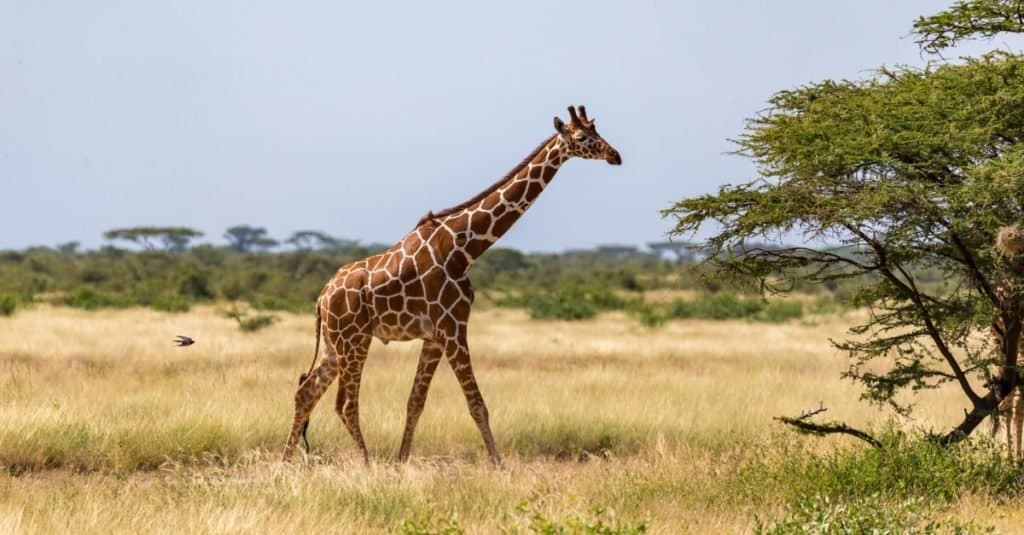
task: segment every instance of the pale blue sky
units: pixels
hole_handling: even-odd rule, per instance
[[[862,77],[879,64],[924,64],[908,33],[914,17],[943,9],[950,0],[619,2],[284,2],[176,0],[172,2],[0,0],[0,249],[78,240],[91,247],[101,243],[104,229],[137,225],[188,225],[207,232],[205,240],[220,242],[224,228],[241,223],[266,226],[277,239],[304,228],[365,241],[394,242],[427,211],[458,203],[492,183],[552,132],[551,117],[570,104],[585,104],[607,140],[622,152],[624,166],[575,160],[568,163],[532,209],[500,244],[532,251],[587,247],[602,243],[640,244],[662,238],[670,225],[657,212],[673,201],[753,178],[750,162],[722,153],[773,92],[829,77]],[[1002,39],[966,49],[973,51],[1007,43]]]

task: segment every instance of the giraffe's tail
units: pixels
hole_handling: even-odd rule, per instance
[[[321,336],[321,311],[319,301],[316,306],[316,318],[315,333],[316,337],[314,355],[308,371],[299,375],[299,387],[303,384],[311,374],[316,363],[319,352],[319,348]],[[301,434],[307,454],[310,449],[307,434],[309,420],[307,419],[303,424]]]
[[[319,352],[319,348],[321,336],[321,312],[319,300],[317,302],[315,316],[315,334],[316,338],[315,343],[315,348],[313,358],[310,366],[307,372],[301,375],[300,384],[306,379],[312,371],[316,363]]]

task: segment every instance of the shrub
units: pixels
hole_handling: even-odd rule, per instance
[[[626,305],[626,301],[606,287],[594,285],[568,284],[557,287],[552,291],[533,289],[527,290],[517,295],[509,296],[498,301],[499,306],[506,306],[527,308],[533,319],[552,319],[579,320],[592,318],[601,311],[621,309]]]
[[[272,324],[278,320],[276,316],[268,314],[262,314],[250,315],[248,311],[236,307],[232,307],[226,310],[220,312],[222,316],[233,319],[237,321],[240,329],[244,332],[252,332],[260,330]]]
[[[117,296],[98,291],[92,288],[83,286],[76,288],[63,297],[63,303],[68,306],[87,310],[91,310],[108,307],[119,307],[125,305],[125,301]]]
[[[810,312],[814,314],[837,314],[846,311],[849,307],[845,305],[842,301],[835,297],[829,296],[820,296],[811,303],[810,308]]]
[[[649,327],[657,327],[662,325],[667,321],[668,317],[666,312],[663,307],[659,307],[645,302],[641,299],[630,301],[628,308],[629,312],[643,325]]]
[[[188,312],[190,309],[190,304],[188,300],[180,296],[164,294],[161,294],[152,300],[150,304],[151,308],[161,311],[172,312]]]
[[[761,311],[754,317],[759,321],[763,321],[773,323],[783,323],[792,319],[801,318],[804,313],[803,305],[800,301],[786,300],[775,300],[767,303]]]
[[[878,495],[909,498],[927,496],[930,500],[950,502],[970,493],[997,496],[1011,496],[1019,494],[1024,485],[1024,464],[1016,463],[1002,455],[998,448],[988,442],[970,441],[944,446],[925,438],[907,439],[897,432],[888,432],[880,437],[885,448],[866,448],[844,449],[822,454],[803,452],[786,457],[780,464],[758,466],[748,479],[772,479],[798,499],[817,496],[839,499],[867,498]]]
[[[237,300],[244,296],[249,289],[245,282],[240,276],[233,275],[221,281],[218,287],[218,292],[220,296],[230,301]]]
[[[928,518],[928,509],[921,499],[913,498],[902,501],[883,500],[878,494],[846,502],[833,500],[827,497],[815,496],[798,501],[785,518],[767,525],[762,524],[759,519],[755,524],[753,533],[769,535],[874,533],[879,534],[912,533],[990,533],[995,530],[970,523],[962,523],[951,520],[939,522]]]
[[[4,293],[0,295],[0,316],[8,316],[12,315],[20,303],[20,299],[16,295]]]
[[[977,525],[935,521],[935,512],[965,496],[981,495],[1004,499],[1017,497],[1024,488],[1024,464],[1006,458],[996,446],[986,440],[971,440],[944,446],[928,438],[909,439],[900,432],[889,430],[879,436],[884,448],[857,447],[837,449],[824,454],[798,449],[783,457],[759,459],[743,470],[742,480],[759,482],[750,487],[750,493],[770,482],[790,505],[786,517],[770,523],[756,522],[755,532],[767,534],[811,533],[989,533],[992,529]]]
[[[260,314],[249,317],[246,317],[238,320],[239,322],[240,329],[245,332],[253,332],[269,326],[278,320],[277,316],[266,314]]]
[[[716,293],[712,294],[704,294],[700,298],[691,301],[677,300],[671,303],[668,309],[668,315],[673,318],[688,319],[713,319],[718,320],[751,318],[760,312],[764,306],[760,299],[745,299],[729,293]]]
[[[258,296],[250,301],[249,304],[252,308],[259,310],[280,310],[298,313],[309,312],[314,310],[314,303],[305,299],[291,297],[263,296]]]
[[[215,295],[210,288],[208,272],[193,261],[180,263],[173,271],[173,287],[176,294],[201,299],[211,298]]]
[[[804,308],[802,302],[790,300],[777,300],[766,302],[758,297],[742,297],[728,293],[705,294],[693,300],[677,300],[670,303],[664,313],[666,318],[689,319],[708,319],[715,320],[744,319],[776,323],[780,323],[803,316]],[[641,313],[640,320],[646,324],[649,320]]]
[[[165,294],[164,285],[164,281],[156,280],[148,280],[136,284],[130,291],[123,295],[123,299],[128,302],[135,305],[148,307],[154,305],[154,302],[161,298]],[[174,291],[169,289],[166,291]]]

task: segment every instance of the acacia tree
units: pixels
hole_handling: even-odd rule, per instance
[[[224,234],[224,238],[228,240],[229,246],[237,252],[248,253],[258,250],[265,250],[279,245],[277,241],[269,237],[267,229],[262,227],[254,227],[247,225],[236,225],[227,229]]]
[[[298,250],[305,251],[334,248],[343,242],[321,231],[307,230],[301,230],[294,233],[283,242],[293,246]]]
[[[200,231],[186,227],[162,227],[141,226],[133,227],[112,229],[104,233],[104,237],[109,240],[122,240],[131,242],[142,247],[147,250],[151,250],[155,248],[153,241],[158,241],[162,244],[165,251],[172,252],[184,252],[192,240],[204,234]]]
[[[969,406],[961,423],[938,438],[945,444],[963,439],[1020,383],[1017,359],[1021,330],[1020,298],[1001,289],[1024,286],[1020,272],[1007,270],[991,249],[999,228],[1024,220],[1024,57],[996,51],[984,57],[922,68],[883,69],[865,81],[829,80],[774,94],[767,110],[749,120],[736,152],[755,161],[761,178],[742,184],[724,186],[716,193],[680,201],[663,213],[676,221],[672,234],[689,236],[710,222],[711,234],[700,246],[719,272],[775,292],[787,292],[797,280],[824,283],[857,277],[862,283],[851,302],[871,310],[867,320],[852,329],[849,339],[833,342],[852,358],[846,376],[863,384],[863,398],[908,412],[910,406],[900,394],[955,382]],[[939,49],[969,35],[959,29],[981,4],[1002,7],[1021,2],[973,1],[917,22],[918,39],[927,50]],[[802,245],[767,248],[750,243],[778,241],[779,235],[802,236]],[[1003,327],[1003,344],[994,351],[986,334],[997,319]],[[923,282],[923,273],[939,274],[939,282]]]
[[[675,241],[660,241],[658,242],[649,242],[647,245],[658,257],[664,257],[665,253],[670,253],[675,260],[679,263],[683,263],[691,259],[691,252],[692,246],[689,242]]]

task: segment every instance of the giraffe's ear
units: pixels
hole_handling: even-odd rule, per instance
[[[553,120],[554,127],[557,132],[564,135],[565,133],[565,125],[563,121],[556,115]]]

